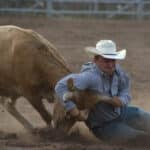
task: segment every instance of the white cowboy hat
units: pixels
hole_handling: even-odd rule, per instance
[[[121,60],[125,59],[126,55],[126,49],[125,49],[118,51],[116,49],[116,45],[113,41],[109,40],[101,40],[97,42],[96,47],[86,47],[85,50],[88,54],[93,56],[96,55],[100,55],[105,58],[110,59],[116,59]]]

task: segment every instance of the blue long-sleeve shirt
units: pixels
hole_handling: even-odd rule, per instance
[[[89,89],[94,90],[110,97],[117,96],[119,97],[123,105],[128,105],[131,99],[130,92],[130,81],[128,76],[126,72],[121,68],[119,64],[116,64],[116,68],[111,81],[109,78],[109,76],[100,70],[95,63],[90,62],[83,65],[80,73],[75,74],[70,74],[59,81],[57,83],[55,87],[55,90],[56,94],[62,102],[63,102],[63,96],[68,90],[67,85],[67,81],[69,78],[73,78],[74,79],[74,83],[77,88],[80,89],[84,90],[85,89]],[[75,107],[75,104],[71,101],[70,101],[66,103],[63,103],[66,109],[69,110]],[[120,113],[120,108],[115,108],[116,113]]]

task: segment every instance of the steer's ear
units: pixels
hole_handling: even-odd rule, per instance
[[[73,78],[69,78],[67,81],[67,86],[69,91],[73,91],[72,92],[77,90],[77,89],[74,85],[74,83]]]

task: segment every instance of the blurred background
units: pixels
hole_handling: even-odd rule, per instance
[[[150,12],[149,7],[150,9],[150,1],[148,0],[10,0],[4,1],[6,0],[1,0],[0,3],[0,13],[3,14],[32,14],[42,14],[46,16],[51,16],[58,15],[56,16],[68,15],[79,16],[83,15],[88,16],[98,16],[102,18],[134,18],[138,19],[149,18]]]

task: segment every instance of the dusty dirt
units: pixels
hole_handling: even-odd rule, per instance
[[[129,73],[132,79],[132,93],[133,97],[132,104],[139,106],[148,111],[150,110],[150,99],[149,101],[150,94],[149,90],[150,84],[150,78],[149,76],[150,72],[149,65],[150,67],[150,62],[149,58],[150,54],[150,21],[122,21],[104,20],[84,18],[80,19],[64,18],[57,18],[31,17],[1,17],[0,21],[0,25],[6,25],[10,24],[17,25],[21,27],[29,28],[33,29],[43,35],[57,47],[60,53],[65,59],[71,68],[75,72],[79,72],[81,64],[85,62],[90,61],[88,57],[84,52],[84,47],[89,46],[94,46],[97,41],[101,39],[111,39],[115,41],[118,45],[118,49],[127,49],[127,57],[126,61],[120,62]],[[131,146],[109,145],[102,143],[89,142],[86,138],[80,137],[76,135],[69,137],[63,133],[50,129],[45,128],[45,124],[37,113],[27,102],[23,97],[18,100],[17,106],[18,110],[29,120],[30,120],[37,130],[34,134],[30,134],[11,116],[0,106],[0,149],[5,150],[22,150],[26,149],[31,150],[38,150],[42,149],[47,150],[92,150],[90,149],[97,150],[114,150],[137,149],[150,149],[149,137],[143,140],[139,140]],[[46,105],[47,109],[51,111],[51,106],[44,101]]]

